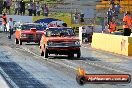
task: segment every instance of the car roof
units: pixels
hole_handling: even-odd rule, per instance
[[[50,28],[60,28],[58,29],[63,28],[72,28],[70,27],[47,27]]]
[[[19,25],[25,25],[36,24],[40,24],[38,23],[22,23]]]

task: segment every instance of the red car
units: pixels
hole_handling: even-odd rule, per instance
[[[80,49],[80,42],[78,37],[76,37],[74,31],[73,32],[72,28],[62,27],[64,28],[60,27],[62,28],[58,27],[50,27],[52,28],[48,28],[45,33],[42,37],[40,42],[41,56],[45,56],[45,58],[49,58],[47,57],[51,54],[62,55],[68,55],[68,57],[74,57],[74,54],[77,54],[77,58],[80,58],[81,54]]]
[[[31,43],[30,42],[40,43],[40,40],[43,34],[44,34],[44,30],[43,26],[37,23],[23,23],[25,24],[20,24],[19,27],[16,28],[15,37],[15,43],[18,44],[22,45],[22,41],[23,42]]]

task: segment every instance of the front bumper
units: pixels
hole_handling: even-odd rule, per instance
[[[40,39],[34,39],[24,38],[19,39],[23,42],[37,42],[35,43],[40,42]]]
[[[40,42],[42,35],[43,34],[26,34],[26,37],[20,37],[20,40],[23,42]]]
[[[78,46],[62,46],[64,47],[60,46],[49,46],[47,47],[48,53],[53,54],[61,54],[66,55],[70,53],[72,53],[76,54],[80,52],[80,46],[76,47]]]

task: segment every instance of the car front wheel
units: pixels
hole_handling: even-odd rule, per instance
[[[81,54],[80,49],[77,54],[77,58],[80,58]]]
[[[48,51],[49,50],[45,49],[44,56],[46,58],[48,58]]]

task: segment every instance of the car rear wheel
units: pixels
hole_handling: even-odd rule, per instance
[[[19,44],[22,45],[22,40],[19,40]]]
[[[15,40],[16,45],[17,44],[19,44],[19,42],[17,38]]]
[[[74,54],[73,53],[69,53],[68,56],[68,58],[70,58],[74,57]]]
[[[48,51],[49,50],[45,49],[44,57],[47,58],[48,58]]]
[[[81,54],[80,49],[77,54],[77,58],[80,58]]]

